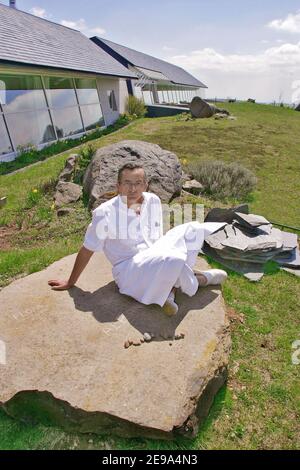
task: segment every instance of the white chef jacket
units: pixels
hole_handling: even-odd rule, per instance
[[[173,286],[180,287],[183,292],[191,296],[195,294],[198,288],[198,282],[192,270],[198,254],[206,237],[226,224],[224,223],[209,223],[189,222],[173,228],[163,235],[163,221],[161,201],[154,193],[143,192],[144,198],[139,216],[133,209],[128,208],[119,195],[102,204],[93,211],[92,221],[88,227],[85,236],[83,245],[89,250],[98,252],[103,251],[113,266],[112,270],[113,276],[119,288],[120,293],[128,295],[145,304],[156,304],[163,306]],[[193,238],[194,242],[190,243]]]

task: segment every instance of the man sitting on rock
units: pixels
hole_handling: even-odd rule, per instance
[[[55,290],[65,290],[74,286],[94,252],[103,251],[112,265],[113,276],[121,294],[125,294],[144,304],[159,304],[167,315],[175,315],[179,309],[175,301],[175,293],[177,288],[191,297],[196,294],[199,286],[222,284],[227,276],[225,271],[217,269],[198,272],[193,270],[197,257],[206,237],[223,227],[226,223],[200,223],[196,221],[186,223],[176,226],[163,235],[163,218],[160,198],[154,194],[146,191],[148,184],[144,170],[139,164],[127,163],[118,171],[117,196],[99,205],[93,212],[92,221],[87,229],[82,247],[77,255],[72,272],[68,280],[49,280],[48,284]]]

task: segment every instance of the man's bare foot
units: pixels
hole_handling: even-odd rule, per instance
[[[170,293],[165,303],[162,308],[165,314],[169,316],[172,316],[176,314],[178,310],[178,306],[175,302],[175,294],[176,290],[177,289],[173,288]]]
[[[178,305],[171,299],[167,299],[167,300],[163,306],[162,308],[164,313],[168,316],[175,316],[178,311]]]

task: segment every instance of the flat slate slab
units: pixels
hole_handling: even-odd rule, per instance
[[[180,308],[176,317],[167,317],[158,305],[145,306],[126,296],[120,294],[112,278],[110,265],[103,254],[95,253],[75,287],[67,291],[53,291],[47,284],[49,279],[66,278],[72,269],[76,254],[63,258],[42,271],[15,281],[0,291],[0,405],[9,415],[23,420],[58,425],[71,431],[135,437],[140,436],[171,439],[179,435],[194,437],[208,412],[216,393],[226,380],[230,340],[229,328],[220,289],[214,286],[200,289],[193,298],[178,293]],[[125,349],[124,344],[127,339],[138,343],[145,332],[153,335],[152,341]],[[196,268],[207,269],[205,261],[199,258]],[[183,332],[184,338],[175,340],[174,335]]]

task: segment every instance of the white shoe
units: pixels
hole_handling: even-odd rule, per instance
[[[175,302],[174,299],[175,297],[173,292],[171,292],[162,308],[165,314],[169,316],[171,316],[176,315],[176,314],[178,311],[178,306]]]
[[[219,285],[224,283],[228,276],[226,272],[220,269],[212,269],[210,270],[204,271],[200,271],[196,272],[196,274],[200,274],[204,276],[207,280],[207,282],[204,286],[204,287],[210,285]]]

